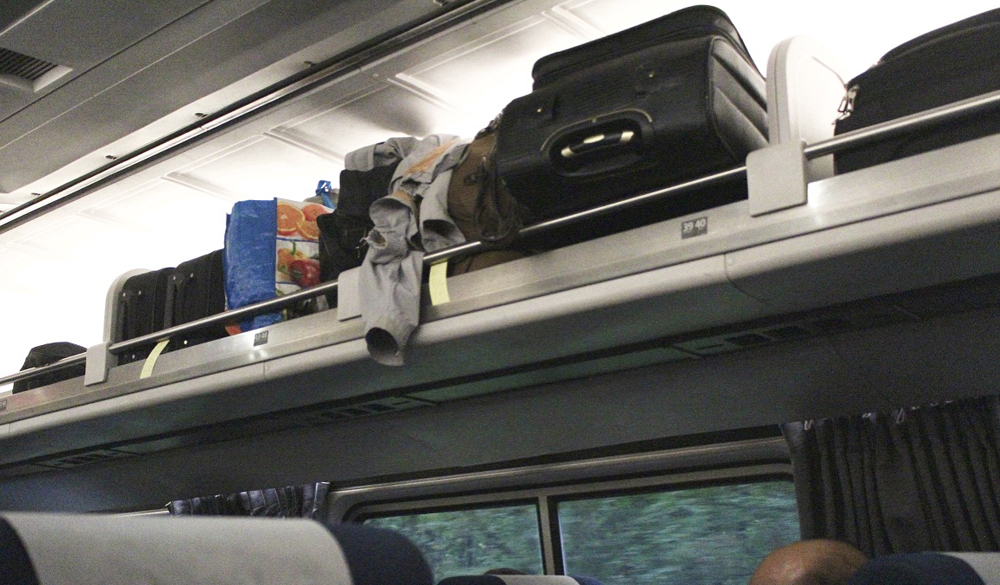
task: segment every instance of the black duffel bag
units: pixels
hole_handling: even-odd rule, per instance
[[[1000,9],[994,9],[935,30],[915,38],[886,53],[875,65],[848,82],[848,96],[844,105],[844,116],[837,121],[835,131],[837,135],[991,92],[1000,89]],[[910,156],[945,146],[1000,132],[1000,114],[993,112],[898,136],[835,154],[835,171],[842,173]]]
[[[30,350],[20,370],[45,366],[55,363],[65,358],[87,352],[85,348],[79,345],[67,342],[56,342],[36,346]],[[49,385],[61,381],[85,375],[85,363],[79,364],[28,379],[14,382],[12,392],[17,393],[31,389]]]
[[[340,191],[334,212],[317,217],[317,224],[320,231],[319,241],[320,249],[320,279],[325,282],[337,279],[341,272],[360,266],[367,252],[368,246],[364,239],[374,226],[369,214],[369,209],[373,202],[388,194],[388,188],[398,163],[378,167],[365,171],[343,170],[340,176]],[[331,303],[335,303],[335,295],[330,295]]]

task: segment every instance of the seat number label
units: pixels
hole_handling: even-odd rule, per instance
[[[684,239],[704,235],[708,233],[708,217],[701,217],[695,219],[684,221],[681,225],[681,237]]]

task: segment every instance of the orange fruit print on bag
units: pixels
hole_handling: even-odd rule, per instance
[[[297,223],[298,232],[304,238],[309,240],[318,241],[320,235],[318,226],[316,222],[316,217],[330,212],[329,208],[316,204],[307,204],[301,210],[302,218]]]
[[[319,248],[318,240],[320,234],[316,219],[320,215],[330,213],[331,209],[315,203],[303,203],[287,200],[277,199],[277,225],[275,286],[278,295],[290,293],[302,287],[314,286],[320,283]]]
[[[295,235],[299,230],[299,225],[305,221],[305,217],[302,211],[298,207],[281,202],[277,202],[277,231],[278,235],[288,237]],[[313,225],[315,225],[315,218],[313,218]],[[318,231],[317,235],[314,239],[318,238]]]

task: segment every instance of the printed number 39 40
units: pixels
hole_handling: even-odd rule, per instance
[[[708,217],[701,217],[695,219],[682,222],[681,226],[682,238],[683,239],[704,235],[708,233]]]

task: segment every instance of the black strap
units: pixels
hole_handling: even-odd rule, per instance
[[[524,224],[524,217],[528,211],[509,195],[496,169],[497,144],[495,140],[488,154],[482,160],[477,174],[480,178],[479,189],[475,202],[474,219],[479,229],[481,242],[486,245],[497,248],[504,248],[514,241]],[[484,132],[495,132],[499,121],[495,126],[493,122]]]

